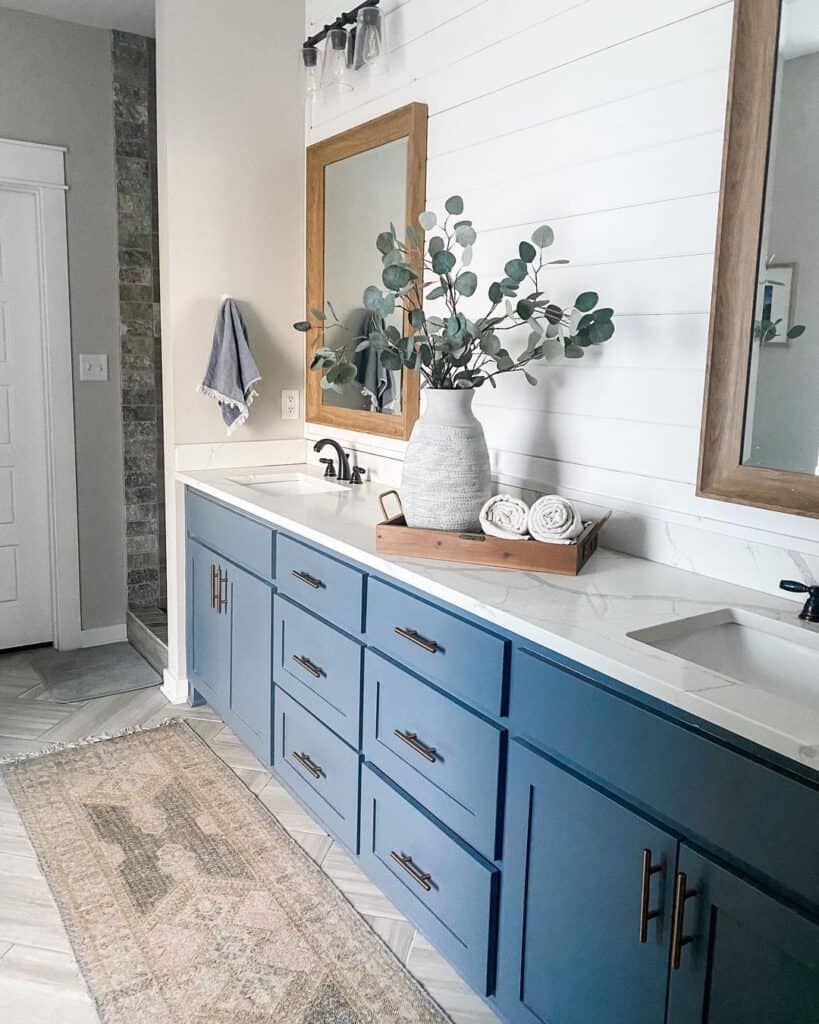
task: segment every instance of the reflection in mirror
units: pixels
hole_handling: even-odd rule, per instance
[[[352,334],[337,329],[327,333],[326,344],[353,349],[356,338],[367,337],[373,327],[383,327],[384,321],[373,322],[374,313],[365,309],[362,303],[363,292],[370,282],[380,280],[383,268],[381,254],[374,244],[377,236],[392,224],[403,226],[406,205],[408,141],[405,137],[330,164],[325,169],[324,293],[331,302],[339,320]],[[392,415],[401,414],[402,372],[385,368],[374,345],[353,357],[357,372],[355,379],[343,385],[343,393],[327,390],[322,392],[323,404],[345,408]],[[399,308],[385,323],[401,328],[401,312]]]
[[[819,205],[817,201],[816,169],[819,162],[819,4],[814,0],[785,0],[782,9],[766,193],[753,326],[742,461],[748,466],[819,475]]]

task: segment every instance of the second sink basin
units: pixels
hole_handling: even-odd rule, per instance
[[[290,472],[292,473],[255,473],[231,478],[231,482],[244,486],[264,494],[275,496],[298,496],[340,491],[344,489],[343,485],[318,477],[314,477],[307,474]]]
[[[787,623],[735,609],[724,609],[675,621],[630,633],[630,637],[722,675],[735,682],[751,686],[819,711],[819,632],[806,626]]]

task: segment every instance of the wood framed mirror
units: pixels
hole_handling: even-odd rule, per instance
[[[365,322],[374,315],[363,308],[362,293],[372,283],[380,286],[383,264],[375,239],[392,224],[402,233],[408,223],[419,229],[418,218],[425,208],[428,110],[424,104],[411,104],[311,146],[307,151],[307,320],[316,325],[315,310],[324,310],[329,299],[340,322],[352,333],[366,332]],[[419,413],[419,374],[383,368],[374,349],[363,351],[356,361],[357,378],[345,384],[341,393],[321,388],[321,375],[308,369],[318,346],[335,344],[333,332],[328,331],[325,340],[313,330],[306,335],[308,422],[407,440]],[[336,329],[348,341],[352,335]],[[408,320],[403,326],[409,334]]]
[[[816,203],[814,152],[819,157],[819,28],[815,0],[735,0],[734,27],[713,297],[698,480],[698,495],[819,518],[819,207]]]

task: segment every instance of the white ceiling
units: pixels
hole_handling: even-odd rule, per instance
[[[819,3],[815,0],[787,0],[783,10],[783,21],[780,48],[785,59],[789,60],[819,51]]]
[[[116,29],[148,36],[154,36],[154,0],[2,0],[1,6],[56,18],[62,20],[105,29]]]

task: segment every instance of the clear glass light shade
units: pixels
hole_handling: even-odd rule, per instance
[[[331,93],[342,93],[351,91],[353,87],[347,63],[347,31],[343,29],[333,29],[328,33],[324,47],[324,52],[321,77],[321,88]]]
[[[356,40],[354,65],[356,69],[364,68],[380,73],[387,70],[388,60],[386,35],[384,18],[378,8],[364,8],[358,12],[356,27]]]
[[[304,46],[302,49],[302,59],[304,67],[305,83],[305,89],[308,100],[313,100],[318,92],[320,81],[319,53],[317,48],[313,46]]]

